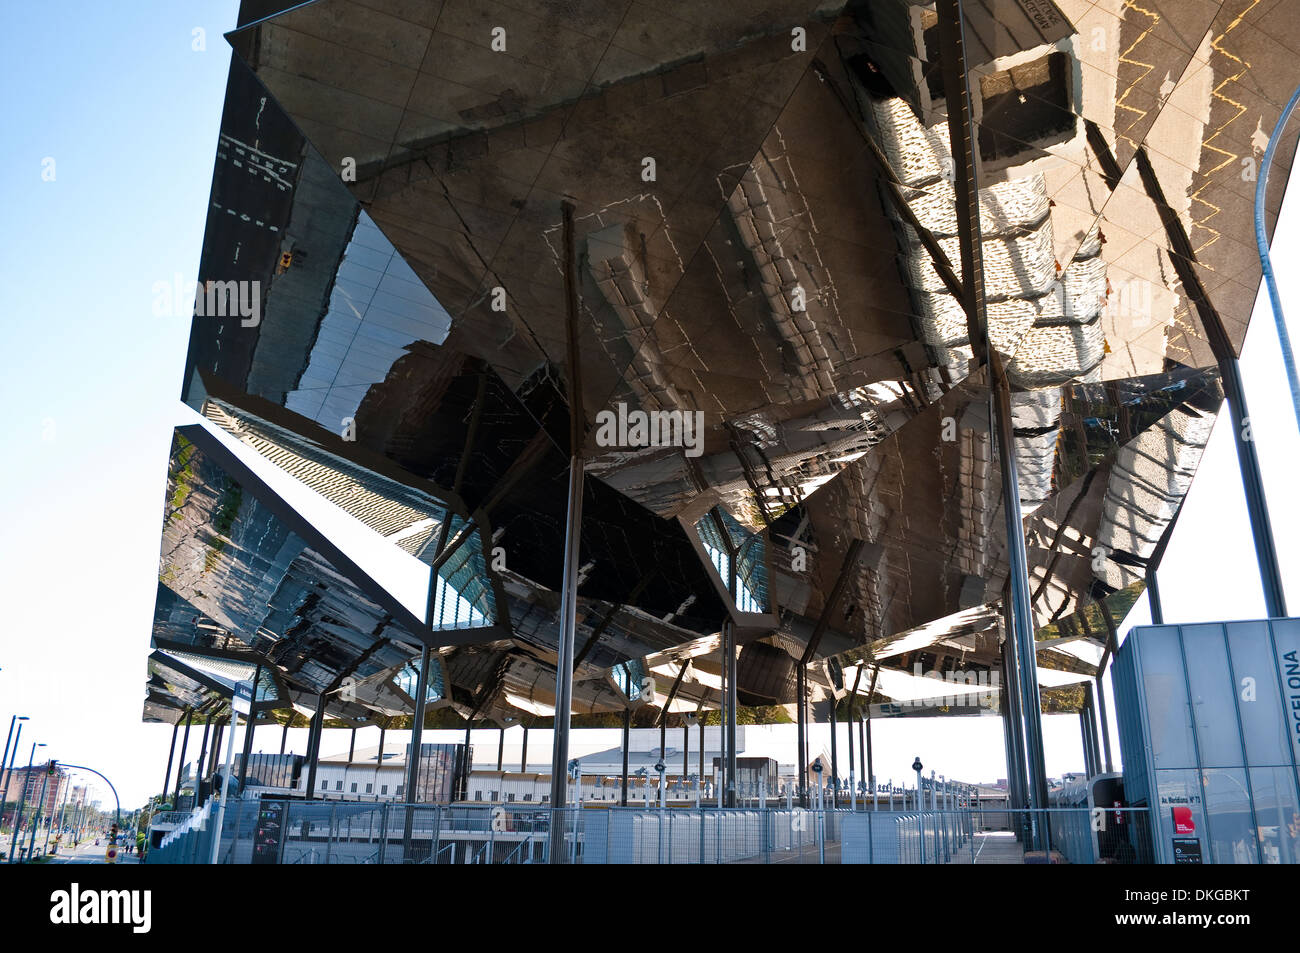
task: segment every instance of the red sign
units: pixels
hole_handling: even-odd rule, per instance
[[[1172,808],[1172,814],[1175,832],[1177,834],[1195,834],[1195,825],[1191,809],[1192,808],[1184,806],[1182,807],[1176,806]]]

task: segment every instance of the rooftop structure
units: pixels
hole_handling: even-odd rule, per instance
[[[1278,64],[1300,27],[1275,7],[1211,3],[1156,13],[1114,0],[967,1],[959,24],[943,2],[756,0],[720,5],[591,4],[526,12],[504,4],[414,6],[396,0],[321,0],[303,5],[245,2],[233,46],[182,398],[227,433],[431,567],[429,611],[417,620],[292,515],[213,437],[194,427],[173,444],[147,717],[173,723],[230,687],[196,652],[262,675],[267,708],[293,703],[359,724],[444,706],[473,722],[549,718],[564,698],[556,668],[573,647],[572,712],[596,715],[652,706],[668,716],[738,705],[878,704],[932,697],[917,669],[972,682],[1002,712],[1015,683],[1062,689],[1060,706],[1092,715],[1091,686],[1115,648],[1115,627],[1157,565],[1235,369],[1258,284],[1248,177],[1294,81]],[[576,554],[565,557],[573,459],[585,468]],[[1016,662],[1010,618],[1034,637]]]

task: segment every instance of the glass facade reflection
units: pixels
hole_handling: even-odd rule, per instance
[[[1296,771],[1300,742],[1300,706],[1300,620],[1276,619],[1268,621],[1133,628],[1116,654],[1113,675],[1123,757],[1125,792],[1131,804],[1150,807],[1155,856],[1159,862],[1246,863],[1300,863],[1300,772]]]

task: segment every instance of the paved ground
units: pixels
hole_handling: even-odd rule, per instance
[[[61,848],[60,852],[51,858],[50,863],[77,864],[105,864],[106,843],[102,841],[96,846],[93,838],[82,842],[78,848],[71,850],[67,848]],[[134,864],[141,862],[139,857],[136,853],[127,854],[123,851],[119,851],[117,863]]]
[[[1019,865],[1024,863],[1024,854],[1023,847],[1012,832],[975,833],[973,847],[975,864],[996,864]],[[970,856],[963,851],[961,859],[955,859],[952,863],[971,864]]]

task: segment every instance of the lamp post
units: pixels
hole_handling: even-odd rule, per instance
[[[10,746],[13,741],[14,728],[20,716],[12,715],[3,755],[0,759],[0,774],[4,773],[5,767],[9,759]]]
[[[12,755],[9,754],[7,745],[5,761],[0,761],[0,773],[4,773],[4,782],[3,793],[0,797],[0,819],[2,819],[4,806],[7,802],[7,797],[13,764],[16,759],[21,739],[21,734],[23,727],[22,723],[28,720],[28,716],[13,716],[18,724],[17,734],[13,741]]]
[[[30,828],[30,836],[27,856],[30,860],[34,855],[34,849],[38,823],[45,811],[45,797],[49,778],[55,767],[51,761],[43,773],[41,787]]]
[[[23,784],[18,810],[15,816],[13,834],[11,840],[9,863],[13,864],[18,840],[18,833],[25,805],[25,798],[27,786],[30,778],[30,771],[33,764],[35,748],[47,746],[43,743],[33,743],[29,757],[29,761]]]

